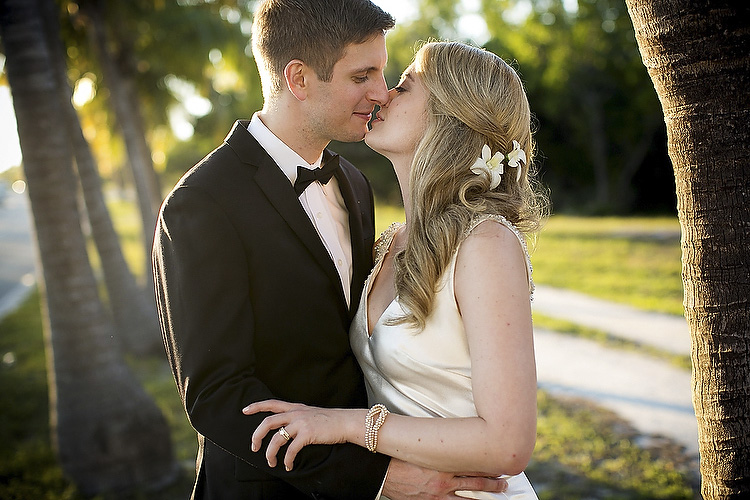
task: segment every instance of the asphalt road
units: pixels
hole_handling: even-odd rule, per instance
[[[27,295],[32,288],[35,282],[36,249],[32,238],[32,223],[27,193],[19,194],[9,190],[0,203],[0,318],[14,310]]]

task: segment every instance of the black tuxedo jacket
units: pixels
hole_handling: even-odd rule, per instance
[[[351,311],[347,306],[334,264],[300,203],[289,180],[247,130],[248,122],[238,121],[221,146],[190,170],[167,196],[160,211],[153,252],[156,293],[165,347],[189,419],[198,434],[197,476],[194,499],[284,499],[289,498],[374,499],[385,475],[389,459],[354,445],[308,446],[299,454],[292,472],[285,472],[280,452],[278,466],[272,470],[265,460],[265,447],[255,454],[250,449],[250,436],[264,416],[244,416],[240,410],[251,402],[272,398],[327,407],[365,407],[367,403],[362,374],[349,347],[348,328],[359,301],[364,280],[371,267],[374,224],[372,192],[366,178],[345,159],[336,177],[349,212],[353,262]]]

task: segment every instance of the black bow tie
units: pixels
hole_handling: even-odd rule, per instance
[[[333,155],[319,168],[311,169],[301,166],[297,166],[297,178],[294,184],[295,191],[299,197],[307,187],[313,182],[317,181],[326,185],[339,167],[339,155]]]

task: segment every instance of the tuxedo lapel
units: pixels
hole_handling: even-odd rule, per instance
[[[349,215],[349,221],[352,256],[352,276],[350,294],[350,310],[354,311],[358,308],[364,280],[369,271],[369,267],[367,263],[366,252],[372,251],[365,248],[363,224],[362,223],[361,200],[358,199],[352,188],[352,183],[348,172],[344,168],[340,168],[335,175],[339,185],[340,191],[345,202]]]
[[[345,304],[345,299],[337,271],[321,239],[303,208],[288,178],[283,174],[278,166],[247,130],[248,122],[241,120],[236,122],[225,141],[243,162],[257,167],[255,178],[257,184],[269,201],[309,251],[325,273],[336,285],[336,289],[340,291],[341,302]]]

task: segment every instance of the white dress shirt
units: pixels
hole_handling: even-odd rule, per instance
[[[348,211],[338,185],[337,178],[333,177],[325,186],[318,182],[311,183],[299,197],[300,202],[315,228],[337,269],[347,305],[351,302],[350,292],[352,276],[352,254]],[[293,186],[297,176],[297,167],[302,166],[309,169],[320,168],[322,155],[311,165],[268,129],[256,112],[251,119],[248,130],[275,162]]]

